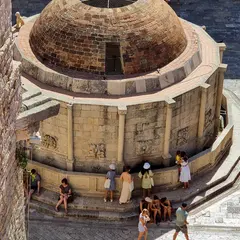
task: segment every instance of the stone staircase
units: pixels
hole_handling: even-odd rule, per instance
[[[234,123],[233,143],[228,153],[223,156],[214,169],[209,170],[205,172],[204,177],[200,175],[195,177],[190,184],[190,189],[186,190],[180,188],[173,190],[165,191],[157,191],[154,193],[160,197],[166,197],[172,201],[174,211],[183,202],[187,202],[189,206],[189,211],[197,207],[221,193],[232,187],[233,185],[239,177],[240,173],[240,141],[239,137],[240,133],[240,101],[232,92],[225,90],[224,93],[228,101],[228,106],[229,122]],[[124,221],[133,219],[138,216],[138,207],[140,199],[139,197],[135,197],[130,204],[119,205],[117,198],[113,203],[108,202],[104,204],[103,198],[85,197],[80,197],[76,196],[73,203],[69,204],[69,212],[66,217],[62,208],[60,212],[55,212],[54,207],[58,198],[58,194],[44,189],[40,196],[34,195],[30,205],[31,209],[35,209],[48,215],[51,215],[56,217],[73,218],[88,218],[101,219],[113,221],[117,220]]]
[[[75,197],[74,202],[69,205],[69,211],[68,216],[65,215],[62,207],[60,212],[55,212],[54,207],[58,198],[58,194],[44,189],[40,196],[34,195],[30,205],[32,209],[35,209],[48,215],[48,214],[56,217],[79,218],[91,218],[109,220],[129,220],[137,217],[140,198],[134,198],[131,203],[122,205],[119,204],[117,199],[112,203],[108,202],[104,204],[103,198],[85,197]],[[239,176],[240,168],[240,162],[237,158],[225,176],[220,176],[213,182],[209,181],[207,182],[200,177],[193,182],[189,190],[186,190],[179,188],[173,191],[155,193],[160,197],[167,196],[172,202],[174,211],[182,202],[187,202],[190,210],[213,198],[222,192],[232,187]],[[214,171],[220,171],[224,164],[222,163],[205,178],[214,178]]]
[[[40,91],[32,89],[31,91],[25,91],[23,85],[22,105],[20,111],[20,113],[17,119],[16,128],[16,130],[26,129],[27,128],[33,124],[38,123],[50,117],[57,115],[59,111],[60,103],[44,95]]]

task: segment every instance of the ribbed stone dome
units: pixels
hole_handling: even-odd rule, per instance
[[[100,5],[95,4],[93,0],[84,3],[79,0],[52,0],[42,12],[36,21],[32,29],[30,36],[30,45],[35,55],[45,64],[52,64],[56,66],[83,72],[102,74],[132,74],[155,70],[164,66],[180,55],[184,50],[187,44],[186,37],[182,26],[176,14],[164,0],[139,0],[129,5],[127,5],[123,2],[120,8],[114,6],[120,6],[119,3],[109,8],[105,8]]]

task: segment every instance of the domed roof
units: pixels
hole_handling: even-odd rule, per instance
[[[97,4],[100,0],[88,0],[83,3],[79,0],[52,0],[42,12],[36,21],[32,29],[30,36],[30,45],[35,55],[45,64],[52,64],[56,66],[79,71],[101,74],[132,74],[155,70],[166,65],[180,55],[184,50],[187,44],[186,37],[182,26],[175,12],[166,4],[164,0],[139,0],[129,5],[129,1],[123,0],[110,0],[110,3],[115,1],[111,8],[101,8],[105,5]]]

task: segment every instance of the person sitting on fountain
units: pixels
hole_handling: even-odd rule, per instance
[[[150,205],[150,209],[153,215],[153,219],[155,224],[159,224],[161,219],[161,212],[160,201],[158,197],[159,196],[154,195],[153,200]]]
[[[37,195],[40,195],[40,189],[41,183],[40,185],[41,179],[41,177],[40,176],[35,169],[32,169],[30,175],[30,186],[31,188],[29,194],[29,200],[30,200],[33,193],[37,191]]]
[[[68,202],[71,202],[72,200],[72,191],[70,185],[69,186],[68,181],[65,177],[63,180],[62,178],[62,183],[59,188],[60,188],[60,197],[58,202],[55,208],[55,210],[58,212],[59,211],[58,208],[62,203],[64,203],[65,213],[67,214],[68,210],[67,212],[67,206]]]
[[[142,209],[148,209],[146,210],[150,211],[150,206],[152,202],[152,199],[148,197],[146,197],[146,198],[141,200],[140,203],[139,207],[140,213],[144,210]]]
[[[167,199],[167,197],[164,197],[160,199],[160,204],[162,208],[163,211],[164,221],[168,220],[167,219],[168,216],[170,223],[172,220],[171,216],[172,206],[170,200]]]

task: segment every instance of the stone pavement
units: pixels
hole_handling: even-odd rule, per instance
[[[62,221],[54,218],[31,211],[30,217],[32,219],[29,224],[30,235],[29,239],[33,240],[108,240],[137,239],[137,221],[119,222],[108,222],[88,220],[76,220],[72,221],[66,220]],[[189,230],[190,239],[200,240],[236,240],[240,239],[240,181],[233,188],[195,210],[190,213],[189,218],[190,225]],[[167,240],[171,239],[174,232],[172,225],[165,224],[157,228],[154,224],[149,226],[149,231],[148,240]],[[185,239],[180,232],[178,239],[179,240]]]
[[[240,79],[225,79],[224,82],[224,88],[225,88],[231,91],[239,98],[240,98]]]
[[[240,74],[238,70],[240,66],[240,45],[239,41],[240,37],[240,1],[238,0],[180,0],[181,4],[179,5],[176,4],[177,0],[172,0],[172,7],[176,12],[178,16],[194,23],[201,26],[204,25],[207,27],[207,32],[213,37],[216,42],[223,42],[227,45],[227,49],[224,53],[223,62],[224,63],[228,64],[228,69],[225,75],[228,78],[239,78]]]

